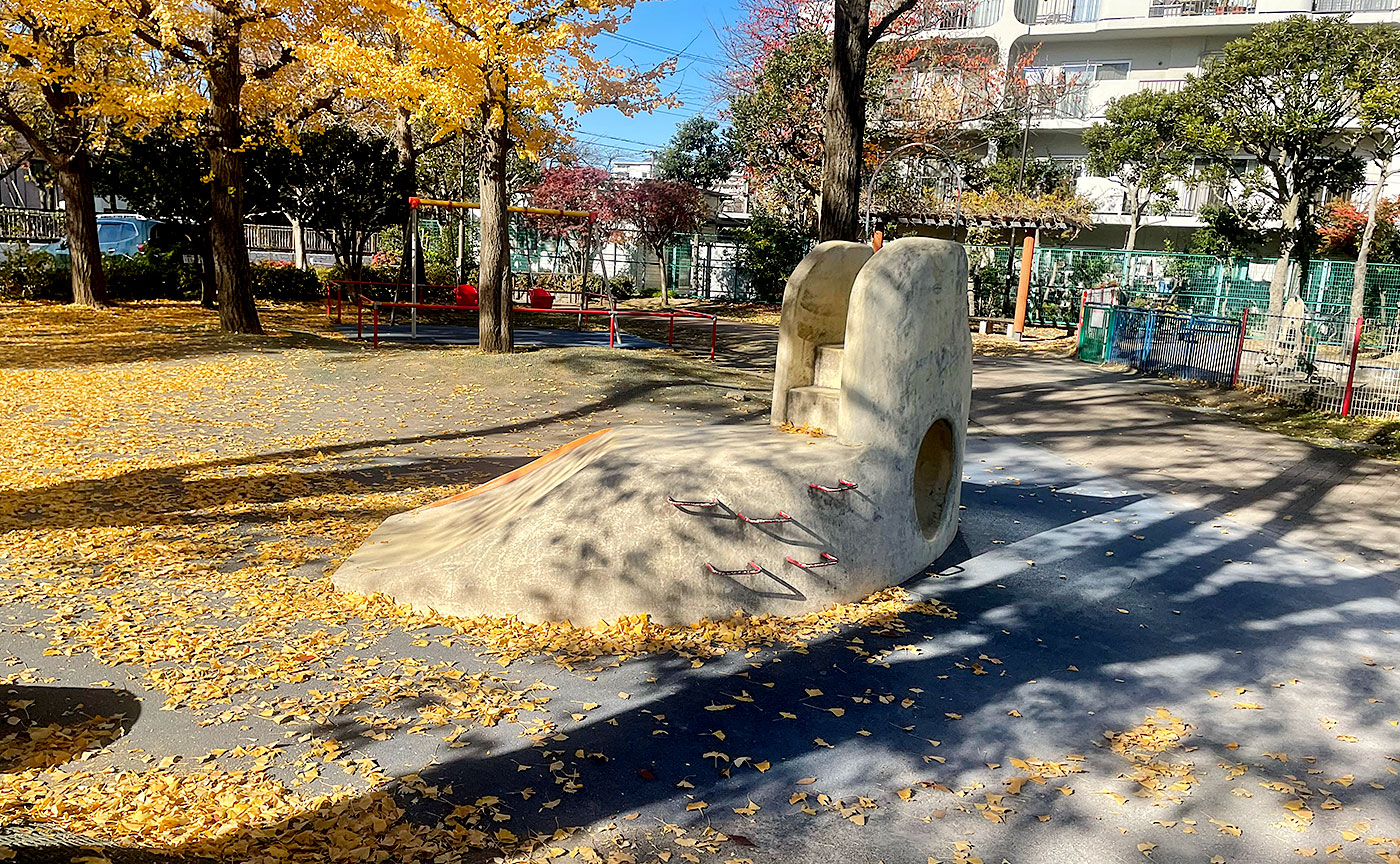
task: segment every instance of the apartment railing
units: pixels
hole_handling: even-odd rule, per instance
[[[978,29],[990,26],[998,20],[1001,14],[1003,0],[965,0],[965,2],[956,2],[944,4],[927,4],[928,8],[921,23],[925,28],[943,30]]]
[[[1390,11],[1394,6],[1393,0],[1314,0],[1312,10],[1316,13],[1327,14],[1361,12],[1381,12]]]
[[[1031,95],[1032,102],[1031,111],[1032,116],[1039,119],[1083,119],[1091,116],[1091,103],[1087,86],[1076,86],[1068,92],[1059,92],[1053,88],[1033,89]]]
[[[1215,15],[1251,14],[1256,11],[1256,0],[1151,0],[1148,12],[1150,18]]]
[[[1025,24],[1060,24],[1094,22],[1099,19],[1099,0],[1017,0],[1015,11],[1017,19]]]
[[[1203,201],[1208,197],[1209,189],[1203,184],[1194,185],[1181,182],[1173,183],[1173,188],[1176,198],[1169,211],[1169,216],[1180,217],[1189,217],[1197,215]],[[1101,215],[1127,215],[1131,212],[1128,194],[1125,189],[1118,197],[1106,198],[1101,197],[1093,199],[1095,203],[1094,212]]]
[[[1139,82],[1142,90],[1154,92],[1179,92],[1184,88],[1186,81],[1177,79],[1175,80],[1144,80]]]

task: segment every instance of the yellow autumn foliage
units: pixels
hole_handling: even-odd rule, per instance
[[[597,57],[596,36],[617,31],[636,0],[360,0],[354,14],[322,29],[319,41],[305,43],[298,51],[314,70],[345,85],[346,95],[352,99],[379,100],[433,121],[442,136],[484,124],[495,129],[508,122],[513,141],[529,156],[553,139],[551,128],[567,127],[572,116],[606,104],[628,114],[668,102],[659,95],[657,83],[674,66],[670,61],[643,73]]]

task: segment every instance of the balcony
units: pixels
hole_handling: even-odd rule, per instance
[[[1049,90],[1033,91],[1030,98],[1032,98],[1031,115],[1038,120],[1057,119],[1085,119],[1092,116],[1092,111],[1088,88],[1077,87],[1069,92],[1061,93]]]
[[[1148,18],[1160,18],[1217,15],[1251,14],[1256,11],[1256,0],[1150,0],[1148,11]],[[1340,0],[1340,2],[1370,2],[1370,0]],[[1339,2],[1339,0],[1315,0],[1315,2]]]
[[[1186,83],[1184,80],[1176,79],[1172,80],[1143,80],[1138,82],[1141,90],[1153,92],[1173,93],[1182,91]]]
[[[1045,25],[1096,22],[1099,18],[1099,0],[1017,0],[1015,8],[1016,17],[1022,24],[1041,24]]]
[[[1039,120],[1084,120],[1101,116],[1104,107],[1110,100],[1138,91],[1139,83],[1129,80],[1130,65],[1125,61],[1106,61],[1043,67],[1030,67],[1025,73],[1029,86],[1030,113]]]
[[[1313,0],[1313,12],[1321,14],[1340,14],[1358,12],[1387,12],[1393,10],[1393,0]]]
[[[988,27],[995,23],[1001,15],[1003,0],[966,0],[966,2],[953,2],[945,4],[922,4],[928,7],[923,13],[922,27],[935,30],[957,30],[978,29]]]

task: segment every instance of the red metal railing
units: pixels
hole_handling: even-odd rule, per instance
[[[526,306],[515,306],[515,311],[546,315],[551,314],[575,316],[594,315],[605,315],[609,317],[609,348],[617,345],[617,318],[668,318],[669,322],[668,344],[674,348],[675,318],[691,318],[711,321],[711,339],[709,359],[715,359],[717,347],[717,316],[685,309],[668,309],[663,311],[612,309],[593,309],[581,307],[560,307],[542,308]],[[372,347],[377,348],[379,344],[379,314],[381,309],[433,310],[479,312],[481,305],[442,304],[378,301],[357,292],[356,297],[358,338],[363,339],[363,307],[370,306],[372,315]],[[341,291],[328,284],[327,313],[329,318],[334,303],[337,323],[340,319]],[[383,285],[387,283],[352,283],[356,284]]]

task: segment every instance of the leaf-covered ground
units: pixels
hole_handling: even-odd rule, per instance
[[[326,576],[385,516],[461,490],[595,428],[631,423],[759,422],[766,413],[764,379],[668,353],[570,349],[487,358],[462,349],[365,349],[335,337],[313,307],[268,309],[269,337],[224,338],[196,307],[155,303],[102,314],[41,306],[0,307],[0,434],[0,859],[34,854],[5,837],[46,825],[83,835],[73,854],[115,860],[131,850],[254,861],[448,861],[499,858],[626,862],[1206,860],[1400,860],[1400,749],[1396,582],[1158,499],[1004,439],[974,440],[966,471],[964,532],[933,577],[805,619],[734,619],[675,629],[627,620],[591,628],[443,618],[334,590]]]

